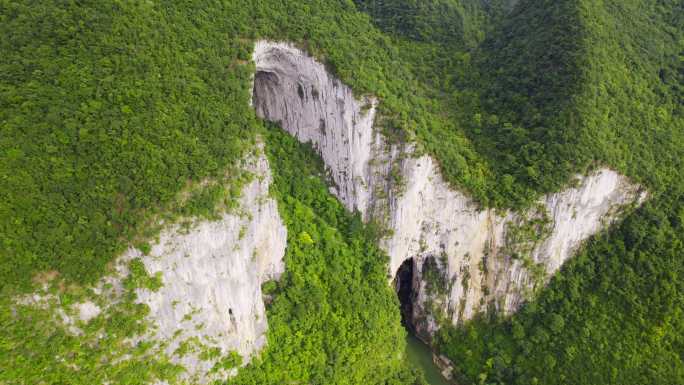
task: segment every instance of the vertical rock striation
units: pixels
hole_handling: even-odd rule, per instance
[[[587,176],[578,176],[573,188],[541,198],[535,207],[523,213],[508,212],[498,213],[490,209],[481,209],[471,198],[449,186],[442,177],[435,161],[427,155],[414,156],[412,144],[389,144],[373,126],[377,101],[371,97],[356,98],[351,89],[329,74],[324,66],[290,44],[258,41],[253,56],[256,67],[253,92],[253,103],[258,116],[276,123],[303,142],[310,142],[322,157],[334,185],[330,188],[349,210],[360,212],[365,220],[375,220],[390,230],[390,235],[381,240],[381,246],[390,256],[389,272],[393,276],[404,261],[412,257],[414,265],[416,301],[413,305],[415,328],[425,337],[429,337],[443,320],[456,324],[488,309],[506,313],[514,312],[534,289],[543,285],[577,249],[586,238],[597,233],[619,217],[620,208],[643,201],[645,193],[626,178],[609,169],[600,169]]]
[[[268,195],[271,178],[269,166],[265,156],[248,158],[246,169],[254,175],[251,182],[244,187],[239,203],[240,214],[224,213],[218,221],[203,221],[196,224],[187,232],[177,225],[163,232],[149,254],[143,256],[138,250],[132,249],[125,258],[141,258],[149,275],[161,274],[163,286],[157,290],[137,289],[138,301],[150,307],[148,318],[156,328],[153,339],[167,342],[166,352],[175,362],[184,366],[195,382],[204,383],[223,378],[230,373],[219,373],[215,376],[207,375],[216,362],[211,359],[201,359],[201,351],[180,355],[174,353],[183,341],[198,341],[202,346],[201,350],[219,348],[223,355],[236,351],[247,362],[252,354],[259,351],[266,343],[267,320],[261,289],[262,283],[279,277],[284,270],[283,258],[286,245],[286,230],[278,212],[276,202]]]
[[[163,355],[185,369],[179,380],[183,383],[207,383],[224,380],[236,373],[237,369],[218,366],[224,358],[234,360],[235,352],[242,357],[242,363],[246,364],[266,343],[267,320],[261,286],[264,282],[279,278],[284,270],[283,258],[287,239],[286,229],[279,215],[275,200],[269,196],[269,187],[272,180],[268,163],[260,146],[258,156],[249,155],[245,161],[245,169],[254,176],[244,188],[235,212],[222,213],[218,220],[198,220],[190,226],[173,225],[163,230],[147,255],[133,247],[115,261],[115,272],[104,277],[98,285],[90,290],[93,294],[87,301],[74,304],[62,304],[58,296],[49,291],[47,284],[41,292],[16,299],[18,304],[38,306],[48,310],[53,307],[56,317],[67,331],[75,335],[83,335],[81,325],[100,315],[105,318],[115,314],[123,296],[133,295],[137,303],[146,305],[149,310],[144,321],[149,326],[144,333],[130,336],[125,345],[112,347],[121,351],[111,352],[118,362],[135,359],[128,353],[141,343],[148,345],[150,354]],[[125,280],[135,274],[129,270],[133,263],[141,266],[154,284],[135,284],[132,288]]]
[[[350,211],[358,210],[364,214],[368,211],[374,182],[371,173],[371,160],[377,157],[375,142],[382,139],[373,133],[372,125],[375,115],[376,99],[368,97],[357,100],[350,89],[328,73],[323,65],[304,55],[297,48],[283,43],[257,42],[254,55],[257,66],[254,82],[253,102],[257,115],[278,123],[302,142],[310,142],[321,155],[331,175],[336,195]]]

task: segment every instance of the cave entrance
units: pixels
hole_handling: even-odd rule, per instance
[[[277,110],[277,104],[278,100],[276,95],[278,95],[282,93],[280,81],[277,74],[273,72],[261,71],[257,71],[254,76],[253,90],[252,92],[253,100],[252,102],[258,116],[265,119],[270,120],[276,119],[273,115]]]
[[[409,365],[423,373],[427,384],[432,385],[448,385],[449,383],[443,376],[442,371],[436,364],[433,357],[433,351],[431,346],[426,339],[420,337],[416,328],[416,323],[421,323],[420,319],[415,319],[414,306],[418,298],[420,283],[420,276],[425,268],[425,262],[420,266],[421,270],[418,270],[419,266],[414,258],[409,258],[403,262],[397,271],[393,282],[400,304],[401,322],[407,331],[406,342],[406,354]],[[429,258],[426,261],[433,259]]]
[[[414,272],[415,264],[413,258],[409,258],[403,262],[397,271],[394,281],[395,289],[397,293],[400,304],[401,320],[403,326],[411,333],[415,333],[413,305],[416,298],[416,294],[414,290]]]

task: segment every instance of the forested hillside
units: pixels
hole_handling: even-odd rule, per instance
[[[550,2],[539,12],[539,2],[522,1],[507,22],[483,44],[482,107],[513,123],[506,129],[489,124],[473,133],[474,142],[506,171],[530,188],[551,188],[568,173],[600,163],[613,166],[647,185],[653,193],[652,201],[615,230],[590,242],[581,254],[569,263],[537,300],[509,320],[483,320],[443,334],[442,347],[459,363],[465,379],[495,383],[650,384],[680,383],[684,377],[682,296],[684,239],[682,231],[682,169],[684,134],[682,99],[683,9],[677,2],[602,1]],[[553,21],[549,26],[531,22],[530,16],[540,12],[549,12],[538,19]]]
[[[383,99],[383,126],[401,137],[430,125],[436,130],[454,124],[438,115],[440,107],[424,95],[430,88],[416,81],[412,63],[404,62],[391,39],[375,28],[365,14],[358,12],[353,4],[344,1],[296,2],[208,1],[182,5],[176,3],[34,2],[2,3],[2,82],[2,175],[6,187],[2,189],[2,245],[5,258],[0,269],[3,284],[24,286],[33,272],[55,268],[72,281],[91,282],[99,276],[108,260],[122,250],[122,246],[139,236],[153,216],[168,211],[175,195],[184,187],[203,178],[220,176],[251,146],[258,123],[249,105],[249,79],[253,70],[249,62],[253,41],[257,37],[298,42],[326,63],[359,93],[371,93]],[[484,177],[468,177],[467,168],[481,169],[477,156],[458,131],[450,133],[461,145],[452,150],[466,170],[453,172],[470,187]]]
[[[538,298],[509,320],[493,316],[442,332],[438,346],[458,364],[462,383],[618,384],[679,383],[684,379],[683,365],[682,264],[682,161],[684,157],[683,81],[683,8],[677,1],[521,1],[500,23],[493,26],[480,46],[468,52],[470,62],[458,62],[445,72],[459,73],[451,103],[460,124],[501,184],[493,191],[493,200],[522,206],[537,191],[556,190],[572,174],[602,164],[611,166],[644,183],[652,192],[651,201],[616,229],[591,241]],[[407,45],[425,45],[425,40],[400,31],[396,36]],[[444,12],[433,15],[437,26]],[[378,23],[392,18],[385,14]],[[447,46],[436,39],[437,46]]]
[[[212,217],[218,207],[229,207],[245,180],[236,163],[263,136],[274,176],[273,192],[289,231],[284,279],[263,288],[275,297],[268,310],[268,348],[233,380],[243,384],[284,383],[420,383],[403,361],[404,337],[397,298],[386,283],[386,258],[376,245],[376,234],[328,193],[320,161],[311,150],[257,118],[250,105],[253,42],[261,38],[292,41],[320,60],[359,95],[376,95],[380,102],[376,125],[393,141],[417,141],[418,150],[435,156],[447,181],[488,208],[526,208],[543,193],[558,191],[576,174],[606,165],[645,185],[650,200],[618,226],[591,240],[549,285],[517,315],[503,319],[493,314],[465,324],[443,328],[434,346],[455,362],[459,384],[674,384],[684,382],[684,12],[680,0],[315,0],[206,0],[190,2],[164,1],[0,1],[0,307],[0,383],[24,383],[28,372],[56,383],[68,379],[87,384],[98,378],[55,363],[50,351],[72,351],[94,372],[100,369],[97,354],[53,328],[39,328],[31,320],[47,318],[46,312],[11,312],[10,298],[34,290],[36,273],[54,270],[75,293],[105,275],[112,260],[130,245],[144,248],[159,230],[158,222],[194,216]],[[129,317],[141,318],[145,310],[128,307],[113,330],[118,343],[134,330]],[[145,366],[110,367],[123,382],[140,383]],[[173,377],[174,369],[163,363],[146,368]],[[206,179],[224,182],[202,191]],[[186,191],[197,191],[187,203],[179,199]]]

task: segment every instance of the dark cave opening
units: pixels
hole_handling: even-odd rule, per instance
[[[400,304],[401,322],[408,333],[406,341],[406,353],[409,364],[423,373],[427,384],[434,385],[446,385],[450,383],[443,377],[442,370],[436,363],[434,357],[434,353],[429,336],[421,336],[416,324],[421,322],[421,318],[416,318],[413,310],[421,310],[413,308],[418,298],[420,283],[420,277],[422,270],[418,270],[417,262],[412,257],[403,262],[397,271],[393,282]],[[422,269],[425,266],[423,261]],[[428,261],[433,258],[427,258]]]
[[[265,119],[270,119],[278,100],[276,96],[283,92],[281,88],[280,79],[276,73],[267,71],[257,71],[254,76],[254,80],[252,94],[253,98],[252,102],[258,116]]]
[[[394,282],[400,304],[401,320],[402,324],[409,332],[414,333],[415,329],[413,321],[413,303],[416,297],[413,284],[414,278],[414,261],[412,257],[404,261],[397,271]]]

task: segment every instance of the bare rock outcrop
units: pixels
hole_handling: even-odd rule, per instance
[[[245,363],[265,345],[268,325],[261,289],[262,283],[279,278],[284,270],[283,258],[286,245],[286,229],[279,215],[276,202],[268,193],[272,178],[266,158],[262,155],[248,159],[246,169],[255,176],[243,189],[238,207],[239,213],[224,213],[218,221],[204,221],[196,223],[188,232],[178,225],[164,231],[147,255],[133,248],[124,258],[141,258],[149,275],[160,274],[163,285],[157,290],[137,289],[138,301],[150,307],[148,318],[156,328],[153,339],[167,342],[166,351],[173,361],[184,366],[192,379],[198,383],[206,383],[235,373],[221,373],[211,376],[207,375],[217,361],[201,358],[201,351],[218,347],[223,355],[236,351]],[[181,356],[174,353],[183,341],[199,341],[203,348]]]
[[[60,296],[46,284],[41,291],[17,299],[18,304],[40,307],[53,313],[58,322],[71,334],[83,335],[82,325],[99,316],[107,318],[132,294],[134,303],[146,305],[148,310],[143,321],[147,327],[145,333],[128,336],[125,344],[111,355],[119,362],[135,359],[127,352],[142,342],[149,345],[151,354],[159,354],[185,369],[178,380],[182,383],[203,384],[225,379],[237,373],[235,365],[217,365],[228,359],[237,364],[236,353],[244,365],[265,346],[268,326],[261,286],[264,282],[279,278],[285,269],[283,259],[287,238],[286,229],[279,215],[276,202],[268,193],[272,179],[268,162],[260,145],[256,155],[249,155],[244,161],[244,169],[252,175],[251,181],[244,186],[236,210],[222,213],[217,220],[196,219],[189,225],[175,224],[165,227],[147,253],[132,247],[114,262],[114,270],[88,291],[93,294],[88,300],[74,304],[62,303]],[[133,276],[133,263],[142,268],[145,281],[154,283],[129,286],[126,281]],[[100,337],[85,336],[97,341]]]
[[[331,190],[350,211],[360,211],[364,220],[375,220],[388,228],[390,235],[382,239],[380,245],[390,256],[389,274],[394,277],[401,264],[410,259],[414,265],[416,301],[413,307],[415,327],[425,336],[432,335],[442,319],[455,324],[488,309],[506,313],[514,312],[534,289],[545,283],[578,248],[584,240],[600,231],[618,218],[622,208],[643,201],[646,195],[639,187],[614,171],[604,168],[585,176],[577,176],[573,187],[540,199],[534,207],[524,212],[497,212],[479,207],[470,197],[448,185],[443,178],[435,161],[429,155],[415,156],[411,143],[391,144],[373,127],[377,102],[372,96],[356,97],[350,88],[328,73],[325,66],[291,44],[258,41],[253,56],[256,67],[253,91],[253,103],[258,116],[276,123],[303,142],[310,142],[322,157],[332,180]]]

